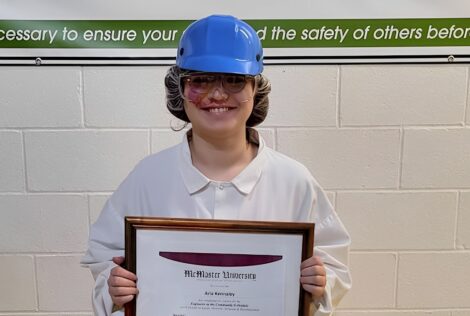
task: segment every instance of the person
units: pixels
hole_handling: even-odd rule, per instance
[[[263,73],[263,50],[256,32],[246,23],[232,16],[212,15],[192,23],[181,37],[177,53],[176,64],[169,69],[165,79],[168,111],[191,126],[180,144],[143,159],[131,172],[109,199],[90,231],[89,247],[81,262],[90,268],[95,280],[92,300],[95,315],[109,315],[113,312],[122,313],[122,306],[139,294],[137,276],[120,266],[124,260],[124,216],[147,216],[216,219],[308,222],[316,222],[314,255],[301,263],[300,282],[304,290],[312,294],[314,315],[330,315],[334,307],[352,285],[347,263],[350,238],[323,191],[309,171],[300,163],[268,147],[254,127],[262,123],[267,115],[271,85]]]

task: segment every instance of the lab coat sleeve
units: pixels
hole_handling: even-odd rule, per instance
[[[113,303],[109,294],[107,281],[112,268],[116,266],[112,261],[112,258],[118,256],[124,256],[124,234],[123,236],[124,225],[123,218],[113,208],[111,198],[106,204],[96,222],[91,226],[88,249],[81,261],[82,265],[89,268],[95,280],[95,284],[92,294],[92,303],[95,316],[120,315],[121,311],[112,314]]]
[[[313,183],[315,195],[312,207],[312,214],[315,225],[314,250],[314,255],[320,257],[323,261],[327,276],[327,281],[324,294],[322,298],[313,302],[313,316],[323,316],[332,315],[334,309],[339,303],[342,298],[351,287],[352,282],[348,266],[350,238],[344,226],[335,212],[323,190],[315,182]]]
[[[124,230],[124,219],[125,215],[133,215],[131,210],[140,210],[140,198],[138,194],[140,189],[138,179],[137,168],[135,168],[121,184],[108,200],[95,223],[91,227],[89,236],[88,249],[81,261],[82,265],[89,268],[95,280],[95,284],[92,296],[92,303],[95,316],[102,316],[119,315],[123,314],[122,310],[112,313],[113,303],[110,296],[107,283],[111,269],[116,266],[112,261],[113,257],[124,256],[124,245],[125,241]]]

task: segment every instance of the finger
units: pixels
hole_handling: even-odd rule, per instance
[[[133,273],[121,267],[117,266],[118,267],[114,267],[111,271],[110,276],[113,276],[120,277],[135,281],[137,280],[137,276]]]
[[[326,275],[326,271],[324,267],[316,265],[317,266],[312,266],[305,268],[301,270],[301,275],[304,276],[309,276],[320,275],[324,276]]]
[[[322,297],[325,291],[323,287],[313,286],[315,285],[304,284],[302,286],[304,290],[312,294],[313,297],[318,298]]]
[[[129,280],[129,279],[117,276],[111,276],[108,280],[108,286],[111,287],[136,287],[136,282],[132,281],[134,280]]]
[[[112,298],[114,304],[120,307],[121,307],[125,304],[131,301],[134,297],[134,295],[129,295],[125,296],[121,296]]]
[[[301,284],[304,285],[311,285],[323,287],[326,285],[326,277],[322,276],[310,276],[306,277],[301,277],[300,280]]]
[[[109,289],[109,293],[110,295],[115,297],[122,296],[134,295],[138,294],[138,289],[133,287],[110,287]]]
[[[117,257],[113,257],[112,260],[115,264],[120,265],[123,263],[124,263],[125,259],[123,256],[119,256]]]
[[[305,260],[301,263],[301,269],[311,266],[316,265],[323,265],[323,262],[320,257],[316,256],[313,256]]]

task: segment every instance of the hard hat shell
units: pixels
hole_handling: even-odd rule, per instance
[[[184,32],[180,40],[176,60],[176,65],[183,69],[207,72],[230,73],[252,75],[256,75],[262,72],[263,68],[263,52],[260,40],[255,31],[250,25],[232,16],[224,15],[212,15],[205,18],[193,22]]]

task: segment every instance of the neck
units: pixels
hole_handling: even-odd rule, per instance
[[[190,143],[190,148],[193,165],[207,177],[212,180],[217,181],[230,181],[240,173],[251,161],[257,155],[257,147],[247,141],[245,129],[243,132],[235,135],[220,137],[206,137],[203,135],[199,135],[193,131]]]

